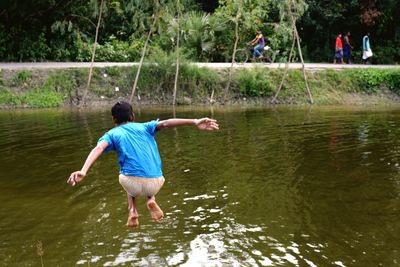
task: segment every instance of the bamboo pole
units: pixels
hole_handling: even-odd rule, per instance
[[[302,69],[305,83],[308,95],[310,100],[310,104],[312,104],[314,103],[313,98],[311,92],[309,88],[306,74],[304,61],[303,59],[302,52],[300,44],[300,41],[297,29],[295,25],[294,26],[294,33],[297,40],[297,44],[302,65]],[[293,23],[295,23],[294,21]]]
[[[148,43],[154,28],[157,20],[157,17],[154,13],[154,18],[153,22],[149,31],[143,48],[141,57],[138,68],[136,74],[129,101],[129,103],[132,103],[137,86],[141,69],[147,49]]]
[[[209,99],[210,104],[213,104],[215,102],[214,97],[214,89],[213,87],[210,97],[210,101]]]
[[[241,1],[238,1],[238,8],[235,20],[235,40],[233,52],[232,56],[232,60],[231,65],[229,71],[228,81],[225,88],[224,100],[224,104],[227,100],[227,97],[231,82],[232,78],[233,66],[235,62],[235,59],[238,41],[239,41],[239,29],[238,31],[239,25],[239,19],[241,15],[241,11],[240,9],[241,5]]]
[[[101,0],[100,6],[99,15],[98,21],[96,27],[95,40],[93,46],[91,62],[89,70],[89,73],[87,82],[82,99],[80,106],[84,106],[86,103],[86,98],[90,87],[93,70],[93,68],[95,57],[99,29],[102,15],[104,0]]]
[[[276,103],[276,100],[279,94],[287,75],[289,67],[289,65],[291,61],[292,55],[294,51],[295,42],[295,38],[293,37],[292,45],[289,56],[287,63],[285,65],[285,71],[278,89],[272,101],[272,103]]]
[[[299,52],[300,59],[302,64],[302,70],[305,84],[310,101],[310,105],[314,103],[312,95],[310,90],[308,84],[305,68],[304,60],[302,55],[302,51],[300,43],[300,40],[296,25],[296,20],[293,14],[293,10],[294,6],[292,6],[294,1],[290,1],[289,3],[289,7],[290,17],[292,21],[292,40],[293,40],[291,49],[288,61],[285,68],[285,72],[279,87],[272,101],[274,104],[276,101],[276,99],[282,87],[287,75],[289,66],[291,59],[292,53],[294,50],[295,41],[297,43],[297,47]]]
[[[177,5],[178,9],[177,20],[178,27],[177,34],[176,56],[176,70],[174,84],[173,99],[173,103],[174,107],[176,105],[177,87],[179,72],[179,66],[180,62],[179,53],[180,32],[180,13],[179,0],[177,0]]]

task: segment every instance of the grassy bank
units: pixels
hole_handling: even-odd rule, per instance
[[[53,70],[40,69],[35,70],[0,70],[0,107],[55,107],[69,105],[77,105],[80,101],[86,84],[88,69],[75,69]],[[323,70],[307,72],[309,86],[316,104],[386,104],[400,101],[400,70],[392,69],[376,69],[335,70]],[[186,64],[181,66],[177,98],[178,104],[184,105],[193,104],[200,105],[209,103],[213,90],[215,104],[224,103],[225,89],[229,70],[213,70]],[[269,104],[275,94],[283,76],[284,70],[255,68],[235,70],[231,87],[228,93],[227,104],[243,103],[260,104]],[[88,105],[106,105],[117,100],[128,99],[130,95],[136,71],[135,67],[95,68],[88,101]],[[153,65],[142,68],[135,101],[144,104],[171,104],[175,71],[175,67],[167,62],[160,62],[157,66]],[[307,104],[308,98],[301,70],[290,70],[278,99],[278,103],[291,104]]]

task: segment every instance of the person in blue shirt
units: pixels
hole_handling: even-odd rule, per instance
[[[216,120],[207,118],[197,119],[180,119],[154,120],[144,123],[133,122],[135,118],[132,107],[129,103],[121,101],[115,104],[111,109],[112,119],[115,127],[103,135],[98,141],[97,146],[92,149],[87,158],[81,170],[73,172],[66,182],[73,186],[82,181],[87,174],[90,168],[101,154],[110,151],[116,151],[118,156],[118,162],[120,167],[119,182],[127,193],[128,201],[128,216],[127,227],[136,227],[139,225],[138,214],[135,199],[141,195],[147,197],[147,207],[154,222],[160,222],[164,216],[163,212],[156,202],[155,197],[163,185],[165,180],[163,176],[161,160],[155,139],[156,133],[162,129],[180,126],[196,126],[198,129],[207,131],[218,130],[219,126]]]
[[[370,38],[370,33],[368,32],[363,38],[363,53],[362,57],[364,65],[369,63],[369,58],[373,56],[372,49],[371,51]]]

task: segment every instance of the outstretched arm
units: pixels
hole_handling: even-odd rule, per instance
[[[210,131],[219,129],[219,126],[216,120],[207,118],[204,118],[200,119],[173,119],[163,120],[158,122],[157,125],[156,129],[159,130],[166,128],[181,126],[191,126],[189,125],[195,126],[199,129],[202,130],[206,130]]]
[[[89,154],[81,170],[80,171],[76,171],[72,173],[71,174],[67,181],[70,185],[75,186],[77,183],[81,182],[86,175],[90,168],[97,159],[103,152],[107,147],[108,143],[104,141],[102,141],[94,148],[92,150]]]

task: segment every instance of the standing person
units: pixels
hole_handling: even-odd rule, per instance
[[[336,38],[335,47],[335,51],[334,64],[337,63],[342,64],[343,62],[343,47],[341,37],[342,39],[342,34],[339,33]]]
[[[350,40],[349,39],[351,34],[349,33],[351,32],[347,32],[345,36],[344,37],[344,43],[343,52],[344,62],[348,64],[351,64],[351,50],[355,48],[350,44]]]
[[[92,149],[87,158],[81,170],[73,172],[70,176],[67,181],[70,185],[74,186],[83,180],[92,165],[103,152],[107,152],[113,150],[117,152],[120,169],[119,182],[127,193],[128,201],[128,216],[127,227],[136,227],[139,225],[138,216],[139,216],[135,201],[138,196],[143,196],[147,197],[147,207],[153,220],[159,223],[165,215],[156,202],[155,197],[163,185],[165,180],[162,173],[161,161],[155,138],[155,134],[162,129],[180,126],[196,126],[198,129],[210,131],[220,129],[216,120],[207,118],[197,119],[180,119],[154,120],[144,123],[140,123],[134,122],[135,117],[132,107],[129,103],[120,101],[115,104],[111,109],[112,119],[115,127],[103,135],[98,141],[97,146]]]
[[[264,37],[261,31],[259,30],[258,29],[256,37],[251,41],[250,42],[251,45],[257,45],[254,47],[253,56],[255,58],[263,59],[262,53],[263,49],[264,49],[265,43]]]
[[[373,55],[370,44],[370,33],[368,32],[363,38],[363,53],[362,57],[364,65],[369,63],[369,58],[373,56]]]

